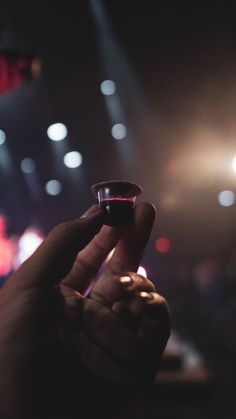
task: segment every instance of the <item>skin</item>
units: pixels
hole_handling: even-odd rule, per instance
[[[152,205],[144,202],[135,206],[135,220],[132,225],[122,228],[111,227],[104,225],[106,214],[101,207],[94,205],[79,219],[61,224],[54,228],[32,256],[9,278],[1,293],[0,300],[0,417],[6,419],[27,419],[50,418],[77,419],[92,416],[91,399],[98,415],[100,408],[102,417],[113,418],[135,391],[151,384],[156,374],[159,363],[170,333],[170,318],[168,306],[164,298],[158,294],[153,283],[136,273],[155,220],[155,211]],[[107,263],[107,256],[114,247],[115,251]]]

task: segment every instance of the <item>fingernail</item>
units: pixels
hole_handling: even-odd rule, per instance
[[[152,299],[153,298],[151,293],[149,293],[145,291],[141,291],[139,294],[141,298],[146,299]]]
[[[120,277],[119,281],[121,281],[119,282],[125,285],[129,285],[133,282],[131,278],[132,277],[130,277],[126,275],[127,276],[124,276]]]
[[[82,218],[89,217],[87,216],[95,215],[97,213],[101,212],[102,210],[101,206],[95,204],[93,205],[87,210],[86,211],[81,217]]]

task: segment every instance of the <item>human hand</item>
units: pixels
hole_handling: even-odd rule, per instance
[[[0,331],[0,371],[1,375],[0,390],[4,396],[3,409],[6,418],[27,417],[25,407],[30,394],[35,399],[39,382],[50,383],[53,390],[59,386],[65,389],[63,378],[69,364],[68,356],[76,347],[77,357],[72,356],[73,362],[86,363],[90,370],[101,377],[113,381],[141,381],[155,374],[157,365],[169,335],[169,313],[164,299],[156,294],[154,284],[135,274],[151,230],[154,219],[154,209],[148,204],[138,204],[135,210],[135,221],[133,225],[124,229],[103,226],[105,214],[101,208],[92,207],[85,218],[61,225],[55,228],[37,250],[8,281],[2,292],[0,303],[1,326]],[[109,263],[99,275],[95,272],[100,269],[108,254],[115,247],[117,247]],[[96,282],[87,297],[82,297],[96,275]],[[75,383],[74,378],[70,384],[66,382],[67,392]],[[77,381],[81,380],[80,369],[76,369]],[[73,346],[67,346],[67,339],[73,339]],[[131,282],[121,282],[125,272],[126,281],[131,278]],[[44,390],[39,398],[44,403]],[[59,283],[64,299],[62,297],[58,287]],[[77,260],[69,271],[78,253]],[[55,380],[60,382],[56,387]],[[147,293],[141,295],[141,290]],[[69,371],[73,375],[73,370]]]

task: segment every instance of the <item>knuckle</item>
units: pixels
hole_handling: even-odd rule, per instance
[[[73,221],[66,221],[68,222],[63,222],[59,224],[52,229],[50,233],[50,236],[64,235],[71,234],[74,230],[75,226],[75,222]]]
[[[158,305],[159,309],[160,309],[168,315],[170,315],[170,309],[166,299],[161,295],[157,293],[153,293],[153,298],[154,296],[155,301]]]
[[[154,292],[155,292],[156,288],[154,283],[149,279],[142,275],[138,273],[132,272],[126,272],[125,275],[130,276],[132,278],[133,282],[138,284],[142,284],[147,287]]]

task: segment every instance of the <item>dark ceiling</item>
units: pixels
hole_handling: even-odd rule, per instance
[[[75,217],[83,212],[94,200],[89,189],[94,182],[109,179],[126,178],[140,184],[144,190],[142,198],[153,202],[157,207],[158,221],[154,229],[149,251],[151,256],[155,238],[164,235],[171,239],[172,255],[187,260],[223,255],[236,245],[235,206],[224,208],[219,206],[217,198],[220,191],[226,189],[236,192],[236,175],[231,173],[230,162],[236,151],[236,13],[233,7],[222,2],[192,2],[124,1],[61,1],[39,2],[2,0],[1,6],[6,36],[1,46],[15,48],[19,51],[31,51],[42,60],[42,73],[41,77],[0,98],[0,126],[6,133],[12,163],[11,172],[0,174],[0,205],[9,216],[11,232],[20,232],[30,223],[39,222],[46,231],[58,222]],[[69,131],[66,147],[79,150],[84,155],[84,165],[70,173],[62,167],[46,134],[47,125],[58,121],[65,122]],[[111,122],[104,98],[99,89],[100,82],[107,78],[114,78],[117,83],[120,101],[128,132],[127,138],[118,143],[110,135]],[[42,190],[35,200],[19,167],[21,159],[29,156],[36,160],[38,171],[38,182]],[[59,178],[63,185],[62,195],[50,197],[43,192],[43,184],[50,178]],[[101,3],[105,8],[107,26],[98,30],[99,12],[98,7]],[[109,58],[104,66],[104,56]],[[97,11],[97,21],[93,16]]]

